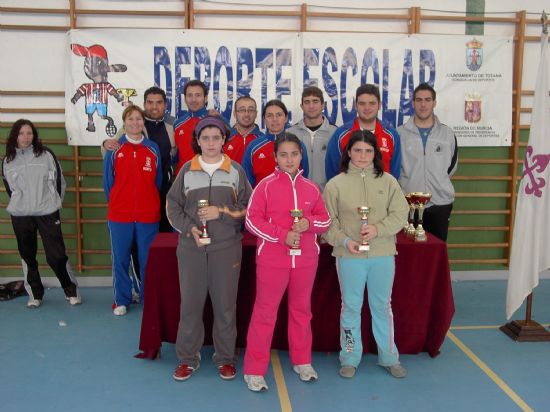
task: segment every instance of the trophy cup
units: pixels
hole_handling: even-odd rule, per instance
[[[208,233],[207,232],[207,224],[205,219],[201,218],[201,233],[199,239],[199,243],[203,244],[204,245],[209,245],[211,242],[211,238],[210,238]],[[207,200],[198,200],[198,207],[199,209],[210,206],[209,205],[209,201]]]
[[[134,104],[130,101],[130,97],[137,96],[137,93],[135,89],[131,88],[117,88],[117,93],[121,94],[124,98],[123,103],[122,101],[122,106],[126,107],[132,104]]]
[[[294,224],[298,223],[300,219],[303,215],[303,211],[300,209],[292,209],[291,211],[290,209],[290,214],[293,219],[293,224]],[[290,249],[289,250],[289,255],[294,256],[299,256],[301,255],[301,251],[299,243],[299,241],[294,241],[294,242]]]
[[[415,230],[414,223],[414,216],[416,208],[415,198],[413,193],[407,193],[405,197],[409,206],[408,222],[405,225],[404,232],[407,237],[412,238],[414,237]]]
[[[366,206],[361,206],[357,208],[358,213],[361,215],[361,227],[368,225],[368,215],[370,212],[370,208]],[[362,239],[361,242],[358,247],[358,250],[362,252],[364,251],[368,251],[370,250],[370,246],[367,239]]]
[[[418,225],[415,231],[414,240],[418,242],[423,242],[427,241],[427,236],[425,231],[422,226],[423,220],[423,214],[426,204],[430,201],[431,197],[431,193],[423,192],[414,192],[413,195],[415,198],[418,210]]]

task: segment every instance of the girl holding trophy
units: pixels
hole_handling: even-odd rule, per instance
[[[279,305],[284,293],[288,288],[288,331],[290,359],[294,370],[302,381],[317,380],[317,374],[311,365],[312,334],[311,329],[311,294],[318,263],[319,246],[316,237],[328,229],[330,221],[321,193],[315,183],[303,177],[303,171],[299,168],[302,157],[302,145],[297,136],[283,132],[274,142],[275,159],[277,164],[276,170],[257,185],[251,197],[246,216],[246,228],[258,238],[256,261],[256,297],[247,337],[247,346],[244,361],[244,378],[251,391],[262,391],[268,388],[264,377],[268,369],[271,343]]]
[[[400,187],[394,177],[383,171],[382,156],[375,136],[370,131],[360,130],[352,133],[341,160],[340,173],[327,183],[323,195],[333,223],[325,236],[334,249],[342,297],[341,327],[340,376],[352,379],[361,360],[363,350],[361,338],[361,313],[366,285],[368,292],[368,301],[372,317],[373,332],[378,348],[378,363],[396,378],[406,377],[406,370],[399,364],[399,355],[394,340],[391,294],[395,270],[395,235],[402,229],[407,218],[408,206]]]
[[[180,363],[173,375],[174,380],[185,381],[199,368],[200,352],[204,338],[203,312],[207,293],[210,294],[214,313],[213,336],[215,352],[213,359],[220,377],[225,380],[234,378],[236,374],[236,302],[242,255],[241,230],[247,204],[252,190],[241,166],[222,153],[222,147],[230,132],[220,116],[207,116],[200,120],[194,130],[193,147],[196,155],[182,167],[167,196],[167,216],[173,227],[180,233],[177,251],[181,296],[180,319],[176,343],[176,353]]]

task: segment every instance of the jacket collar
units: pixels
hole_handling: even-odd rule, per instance
[[[199,110],[195,112],[189,111],[188,110],[189,117],[197,117],[201,118],[206,116],[208,113],[208,109],[205,107],[204,107]]]
[[[231,159],[225,154],[223,154],[223,161],[221,165],[218,170],[222,170],[228,173],[230,172],[231,164]],[[201,171],[203,170],[200,165],[199,156],[198,154],[192,158],[191,163],[190,170],[193,171]]]
[[[273,134],[270,132],[266,130],[266,131],[264,134],[267,140],[271,141],[271,142],[275,141],[277,137],[284,135],[284,132],[285,134],[286,130],[284,130],[277,134]]]
[[[380,133],[383,129],[383,127],[381,122],[378,118],[374,121],[376,122],[374,131],[372,132],[376,135]],[[358,117],[357,116],[353,123],[352,130],[352,131],[361,130],[361,128]]]
[[[374,169],[373,165],[370,166],[366,168],[360,168],[356,166],[350,161],[349,164],[348,169],[348,173],[353,174],[360,174],[366,172],[374,173]]]
[[[300,176],[303,174],[303,169],[299,168],[297,173],[293,180],[292,176],[290,174],[284,171],[277,166],[276,165],[274,172],[275,175],[279,177],[283,177],[284,176],[288,177],[291,181],[294,180],[294,181]]]
[[[261,135],[261,132],[257,124],[255,124],[253,129],[249,132],[247,136],[253,135],[257,137]],[[241,135],[240,134],[236,127],[234,125],[231,129],[231,136],[229,140],[228,141],[233,140],[231,139],[237,135]]]

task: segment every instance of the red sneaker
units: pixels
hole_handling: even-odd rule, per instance
[[[173,376],[174,379],[178,381],[184,381],[190,378],[195,370],[198,369],[198,365],[197,368],[193,368],[186,364],[182,363],[175,370]]]
[[[236,374],[236,369],[234,365],[230,364],[223,364],[225,365],[218,366],[219,375],[221,379],[228,380],[235,378]]]

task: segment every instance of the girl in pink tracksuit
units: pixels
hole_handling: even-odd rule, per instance
[[[311,364],[311,294],[318,263],[319,247],[317,237],[328,230],[331,222],[321,194],[315,183],[303,177],[299,167],[302,157],[300,140],[294,135],[286,133],[277,138],[274,147],[277,164],[276,170],[257,185],[250,199],[246,217],[246,228],[258,238],[257,245],[256,298],[247,336],[247,347],[244,360],[244,377],[251,391],[260,391],[268,389],[264,377],[268,368],[271,343],[279,305],[284,293],[288,287],[288,324],[289,352],[294,371],[299,374],[302,381],[317,380],[317,375]],[[302,215],[295,224],[290,211],[297,209],[302,210]],[[290,251],[300,249],[300,254]]]

